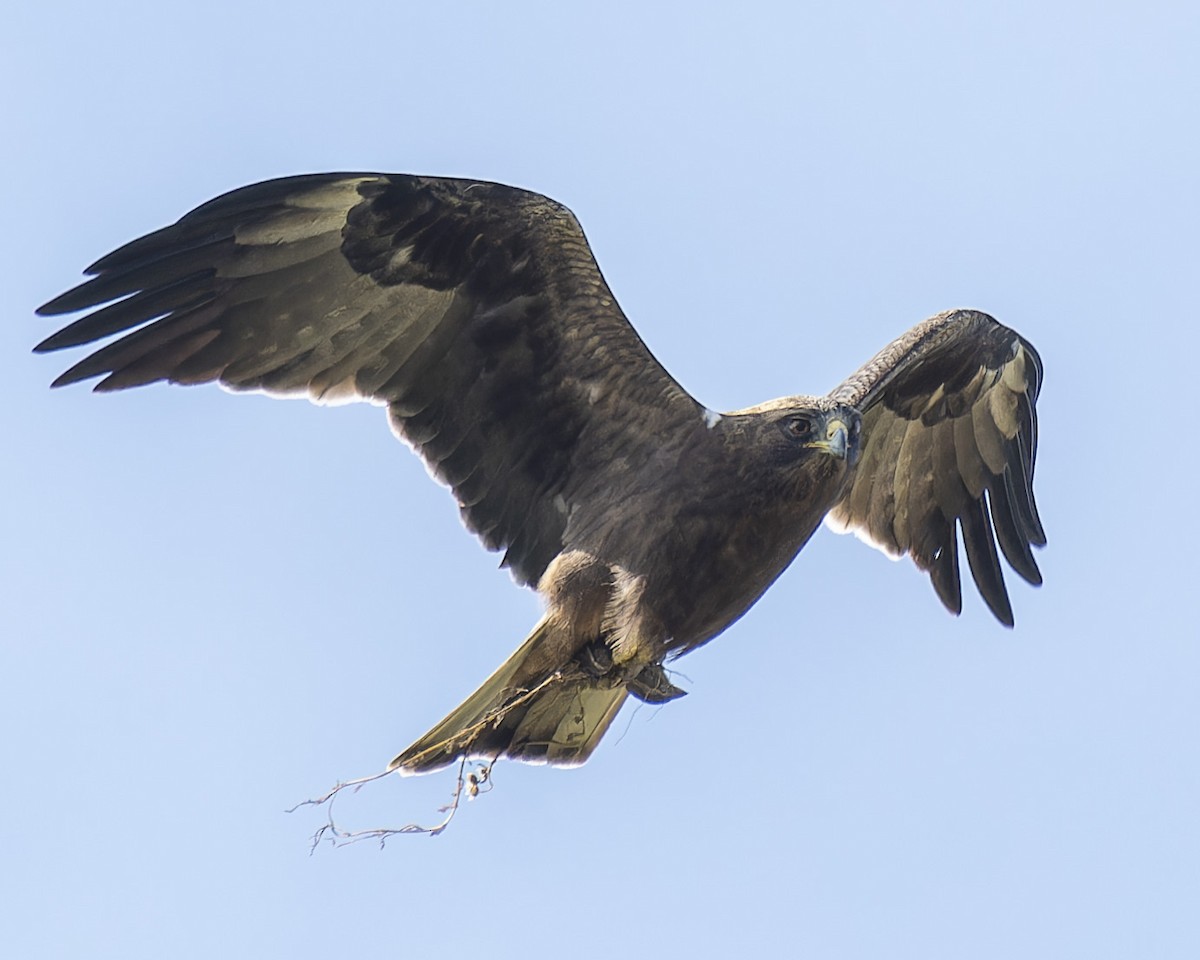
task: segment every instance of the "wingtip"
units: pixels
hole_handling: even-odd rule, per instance
[[[101,375],[104,371],[92,371],[81,368],[84,361],[61,373],[50,385],[51,390],[72,385]],[[110,392],[113,388],[104,388],[105,381],[101,381],[92,388],[96,393]]]
[[[88,279],[42,304],[34,310],[35,315],[42,317],[58,316],[80,310],[88,306],[94,305],[95,301],[89,298],[88,294],[94,287],[95,279]]]
[[[72,371],[68,370],[56,378],[50,385],[51,390],[71,385],[85,379],[85,377],[72,375]]]
[[[986,593],[980,590],[988,607],[999,622],[1010,629],[1014,626],[1014,618],[1012,608],[1007,594],[1007,590],[1001,579],[999,590]]]
[[[80,340],[77,334],[77,322],[57,331],[44,339],[33,348],[32,352],[36,354],[44,354],[79,345],[87,340]]]
[[[41,317],[47,317],[58,316],[72,311],[61,308],[60,303],[68,294],[64,293],[57,296],[35,308],[34,315]]]

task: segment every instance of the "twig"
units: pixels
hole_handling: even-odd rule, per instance
[[[579,679],[581,674],[556,671],[531,688],[522,692],[470,725],[454,733],[451,737],[434,744],[407,760],[411,765],[448,748],[461,748],[464,755],[460,761],[455,790],[449,803],[437,810],[445,816],[436,825],[428,826],[412,823],[396,828],[379,828],[347,832],[336,825],[333,814],[334,800],[347,787],[356,791],[366,784],[397,772],[390,768],[375,774],[338,783],[324,795],[298,803],[286,812],[293,812],[301,807],[327,805],[328,822],[316,831],[312,838],[311,853],[326,838],[335,846],[342,846],[368,839],[379,839],[381,848],[391,836],[402,834],[424,834],[435,836],[443,832],[455,816],[465,791],[469,800],[492,789],[491,773],[496,757],[469,773],[466,769],[470,747],[481,732],[489,726],[499,724],[514,709],[524,704],[552,685]]]
[[[437,810],[445,816],[433,827],[412,823],[395,828],[377,828],[354,831],[346,831],[338,826],[333,815],[334,800],[342,790],[352,787],[355,792],[367,783],[380,779],[395,771],[387,770],[368,776],[339,783],[324,795],[301,802],[286,811],[290,813],[309,805],[319,806],[327,804],[328,820],[311,838],[310,854],[314,852],[323,839],[328,839],[333,846],[340,847],[370,839],[379,839],[381,850],[391,836],[403,834],[424,834],[436,836],[445,830],[456,814],[464,794],[471,799],[492,789],[491,771],[495,761],[482,765],[476,770],[466,771],[467,760],[465,756],[460,762],[456,783],[450,802]]]

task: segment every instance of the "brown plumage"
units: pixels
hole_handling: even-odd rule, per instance
[[[229,193],[92,264],[94,278],[40,308],[45,315],[97,308],[38,345],[43,352],[122,335],[64,372],[55,386],[99,376],[102,392],[164,380],[307,397],[318,403],[364,400],[386,406],[392,427],[455,493],[465,524],[546,602],[546,613],[519,650],[461,706],[392,762],[402,773],[434,770],[464,755],[569,764],[587,759],[629,693],[654,703],[680,696],[662,663],[710,640],[739,618],[788,565],[824,517],[894,555],[910,553],[952,613],[962,608],[956,532],[961,529],[970,569],[986,603],[1004,624],[1013,620],[995,545],[1023,579],[1041,582],[1030,548],[1046,543],[1032,495],[1040,362],[1031,344],[982,313],[960,310],[930,318],[893,343],[826,397],[796,396],[717,416],[689,396],[651,355],[615,303],[573,214],[550,199],[499,184],[381,174],[323,174],[265,182]]]

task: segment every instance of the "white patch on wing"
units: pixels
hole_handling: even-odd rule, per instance
[[[300,192],[288,198],[286,202],[288,206],[301,209],[324,210],[347,210],[361,201],[362,197],[357,190],[361,184],[379,182],[384,178],[380,176],[363,176],[338,180],[325,184],[303,188]]]
[[[283,243],[293,243],[325,234],[333,234],[339,243],[347,212],[363,199],[357,189],[363,183],[379,181],[380,177],[358,177],[304,189],[284,201],[288,211],[276,213],[263,222],[243,224],[235,229],[234,234],[237,244],[251,246],[272,246]]]
[[[880,552],[894,562],[899,560],[906,554],[896,552],[889,546],[880,543],[871,538],[869,531],[865,526],[852,526],[835,509],[826,514],[824,522],[827,528],[838,535],[853,534],[859,541]]]
[[[707,408],[704,408],[704,418],[707,426],[710,430],[723,419],[721,414]]]
[[[1024,393],[1029,385],[1026,375],[1026,353],[1019,343],[1014,343],[1014,350],[1013,359],[1002,367],[1001,380],[1007,388],[1015,393]]]
[[[331,235],[335,240],[340,241],[340,232],[345,224],[346,210],[293,210],[275,214],[265,222],[240,225],[234,229],[234,240],[241,246],[274,246],[286,243],[294,243],[320,236]]]
[[[356,374],[351,374],[339,382],[328,386],[318,395],[309,394],[313,403],[322,406],[339,406],[361,401],[365,399],[358,390],[356,380]],[[377,401],[381,406],[383,401]]]
[[[330,389],[338,391],[331,396],[329,389],[319,396],[312,394],[306,386],[299,386],[284,390],[259,387],[241,387],[217,381],[219,388],[228,393],[238,395],[261,395],[277,400],[307,400],[318,406],[341,406],[356,402],[364,402],[376,406],[386,406],[386,400],[363,396],[353,389],[352,380],[349,384],[349,389],[345,389],[348,383],[344,382]]]

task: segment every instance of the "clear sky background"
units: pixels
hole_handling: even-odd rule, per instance
[[[0,902],[3,951],[12,957],[553,957],[790,955],[827,958],[1200,957],[1200,630],[1196,629],[1196,404],[1200,23],[1196,3],[864,3],[841,4],[29,3],[7,11],[0,71],[4,106],[0,456],[0,820],[4,825]],[[321,811],[282,812],[343,778],[374,772],[460,700],[518,644],[539,608],[459,526],[455,506],[369,406],[337,409],[162,386],[108,397],[46,387],[73,357],[29,354],[54,325],[31,314],[99,255],[228,189],[272,176],[336,169],[416,172],[496,179],[548,193],[578,213],[611,286],[652,350],[697,398],[719,410],[832,386],[910,324],[949,306],[981,307],[1026,334],[1046,362],[1036,489],[1049,536],[1040,591],[1009,577],[1018,626],[1001,629],[970,588],[961,619],[947,617],[922,574],[823,529],[764,600],[722,638],[679,663],[692,695],[661,709],[626,709],[591,762],[574,772],[508,765],[444,835],[309,852]],[[336,808],[346,828],[433,821],[454,780],[446,775],[376,783]]]

